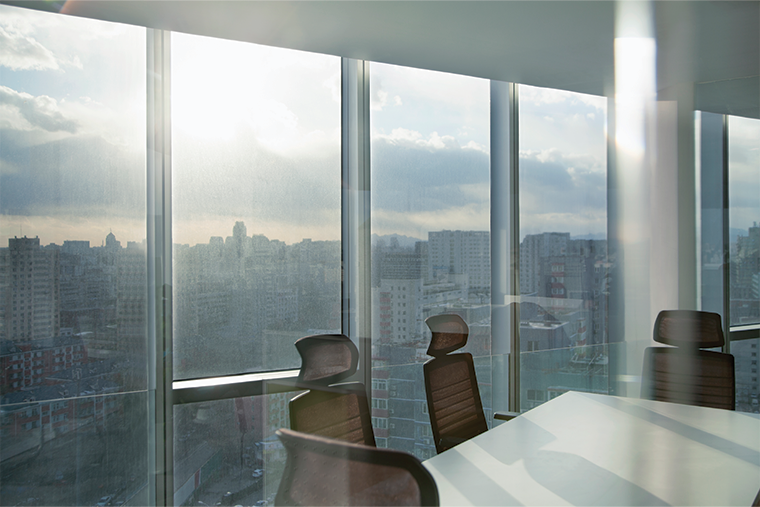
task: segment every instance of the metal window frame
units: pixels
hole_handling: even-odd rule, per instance
[[[371,292],[371,212],[370,99],[370,61],[342,58],[341,63],[341,176],[342,184],[341,209],[342,331],[357,344],[359,351],[359,368],[356,379],[364,383],[371,401],[371,329],[372,315]]]
[[[146,63],[147,69],[146,98],[146,170],[147,212],[146,235],[147,240],[148,328],[148,345],[149,483],[149,498],[157,505],[173,505],[173,443],[172,348],[172,261],[171,190],[171,32],[148,28],[146,34]]]
[[[519,116],[519,89],[517,84],[491,80],[490,85],[490,188],[491,286],[491,327],[493,386],[493,406],[495,411],[504,410],[520,412],[520,317],[518,305],[510,304],[519,301],[520,294],[519,277]],[[506,392],[500,386],[508,385]],[[505,379],[504,372],[505,367],[508,372]],[[508,403],[504,407],[505,396]]]

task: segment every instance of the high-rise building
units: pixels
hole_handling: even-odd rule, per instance
[[[539,294],[542,290],[542,263],[548,257],[565,255],[570,237],[570,233],[562,233],[549,232],[541,234],[526,235],[520,245],[520,290],[522,294],[544,295]]]
[[[26,341],[47,338],[58,335],[60,331],[60,290],[59,286],[60,258],[58,249],[41,249],[39,237],[25,238],[10,238],[8,248],[2,250],[0,263],[3,269],[4,281],[1,288],[0,305],[4,308],[0,330],[0,340]]]
[[[490,291],[490,233],[486,231],[445,231],[428,232],[428,252],[429,258],[428,275],[431,280],[440,279],[450,274],[467,274],[469,278],[469,290],[474,291]]]

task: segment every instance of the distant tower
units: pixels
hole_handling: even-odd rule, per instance
[[[245,224],[241,221],[237,221],[234,226],[233,229],[233,237],[238,238],[243,238],[247,236],[247,230]]]
[[[244,257],[245,250],[244,249],[245,240],[247,236],[247,231],[244,222],[238,220],[233,227],[233,235],[235,254],[238,258]]]
[[[0,296],[0,303],[3,307],[3,321],[0,327],[0,339],[5,340],[25,341],[56,336],[60,333],[60,258],[58,249],[41,249],[39,238],[24,238],[9,238],[9,247],[0,252],[3,258],[1,264],[5,269],[5,275]]]

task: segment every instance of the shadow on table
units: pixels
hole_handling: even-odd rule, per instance
[[[573,454],[541,450],[524,460],[524,466],[533,479],[545,488],[573,505],[600,505],[617,506],[646,505],[651,506],[668,505],[668,503],[645,489],[613,473],[598,466],[584,458]]]

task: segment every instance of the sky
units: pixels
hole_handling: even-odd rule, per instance
[[[61,243],[64,239],[89,240],[93,246],[100,245],[110,231],[123,240],[142,241],[145,233],[145,29],[0,6],[0,246],[7,246],[7,238],[15,236],[39,236],[42,244]]]
[[[0,247],[12,236],[39,236],[42,244],[84,239],[99,246],[110,231],[122,242],[144,240],[146,211],[145,136],[146,112],[145,29],[141,28],[0,6]],[[244,221],[249,235],[260,234],[292,244],[302,239],[335,240],[340,239],[340,60],[336,57],[175,33],[172,37],[172,187],[173,239],[175,243],[206,243],[211,236],[230,236],[235,221]],[[372,232],[426,239],[429,230],[489,230],[489,82],[484,79],[371,63]],[[606,236],[606,98],[520,85],[520,235],[568,231],[572,236]],[[731,227],[747,228],[760,215],[758,161],[759,122],[743,120],[732,123],[732,202],[737,204]]]

